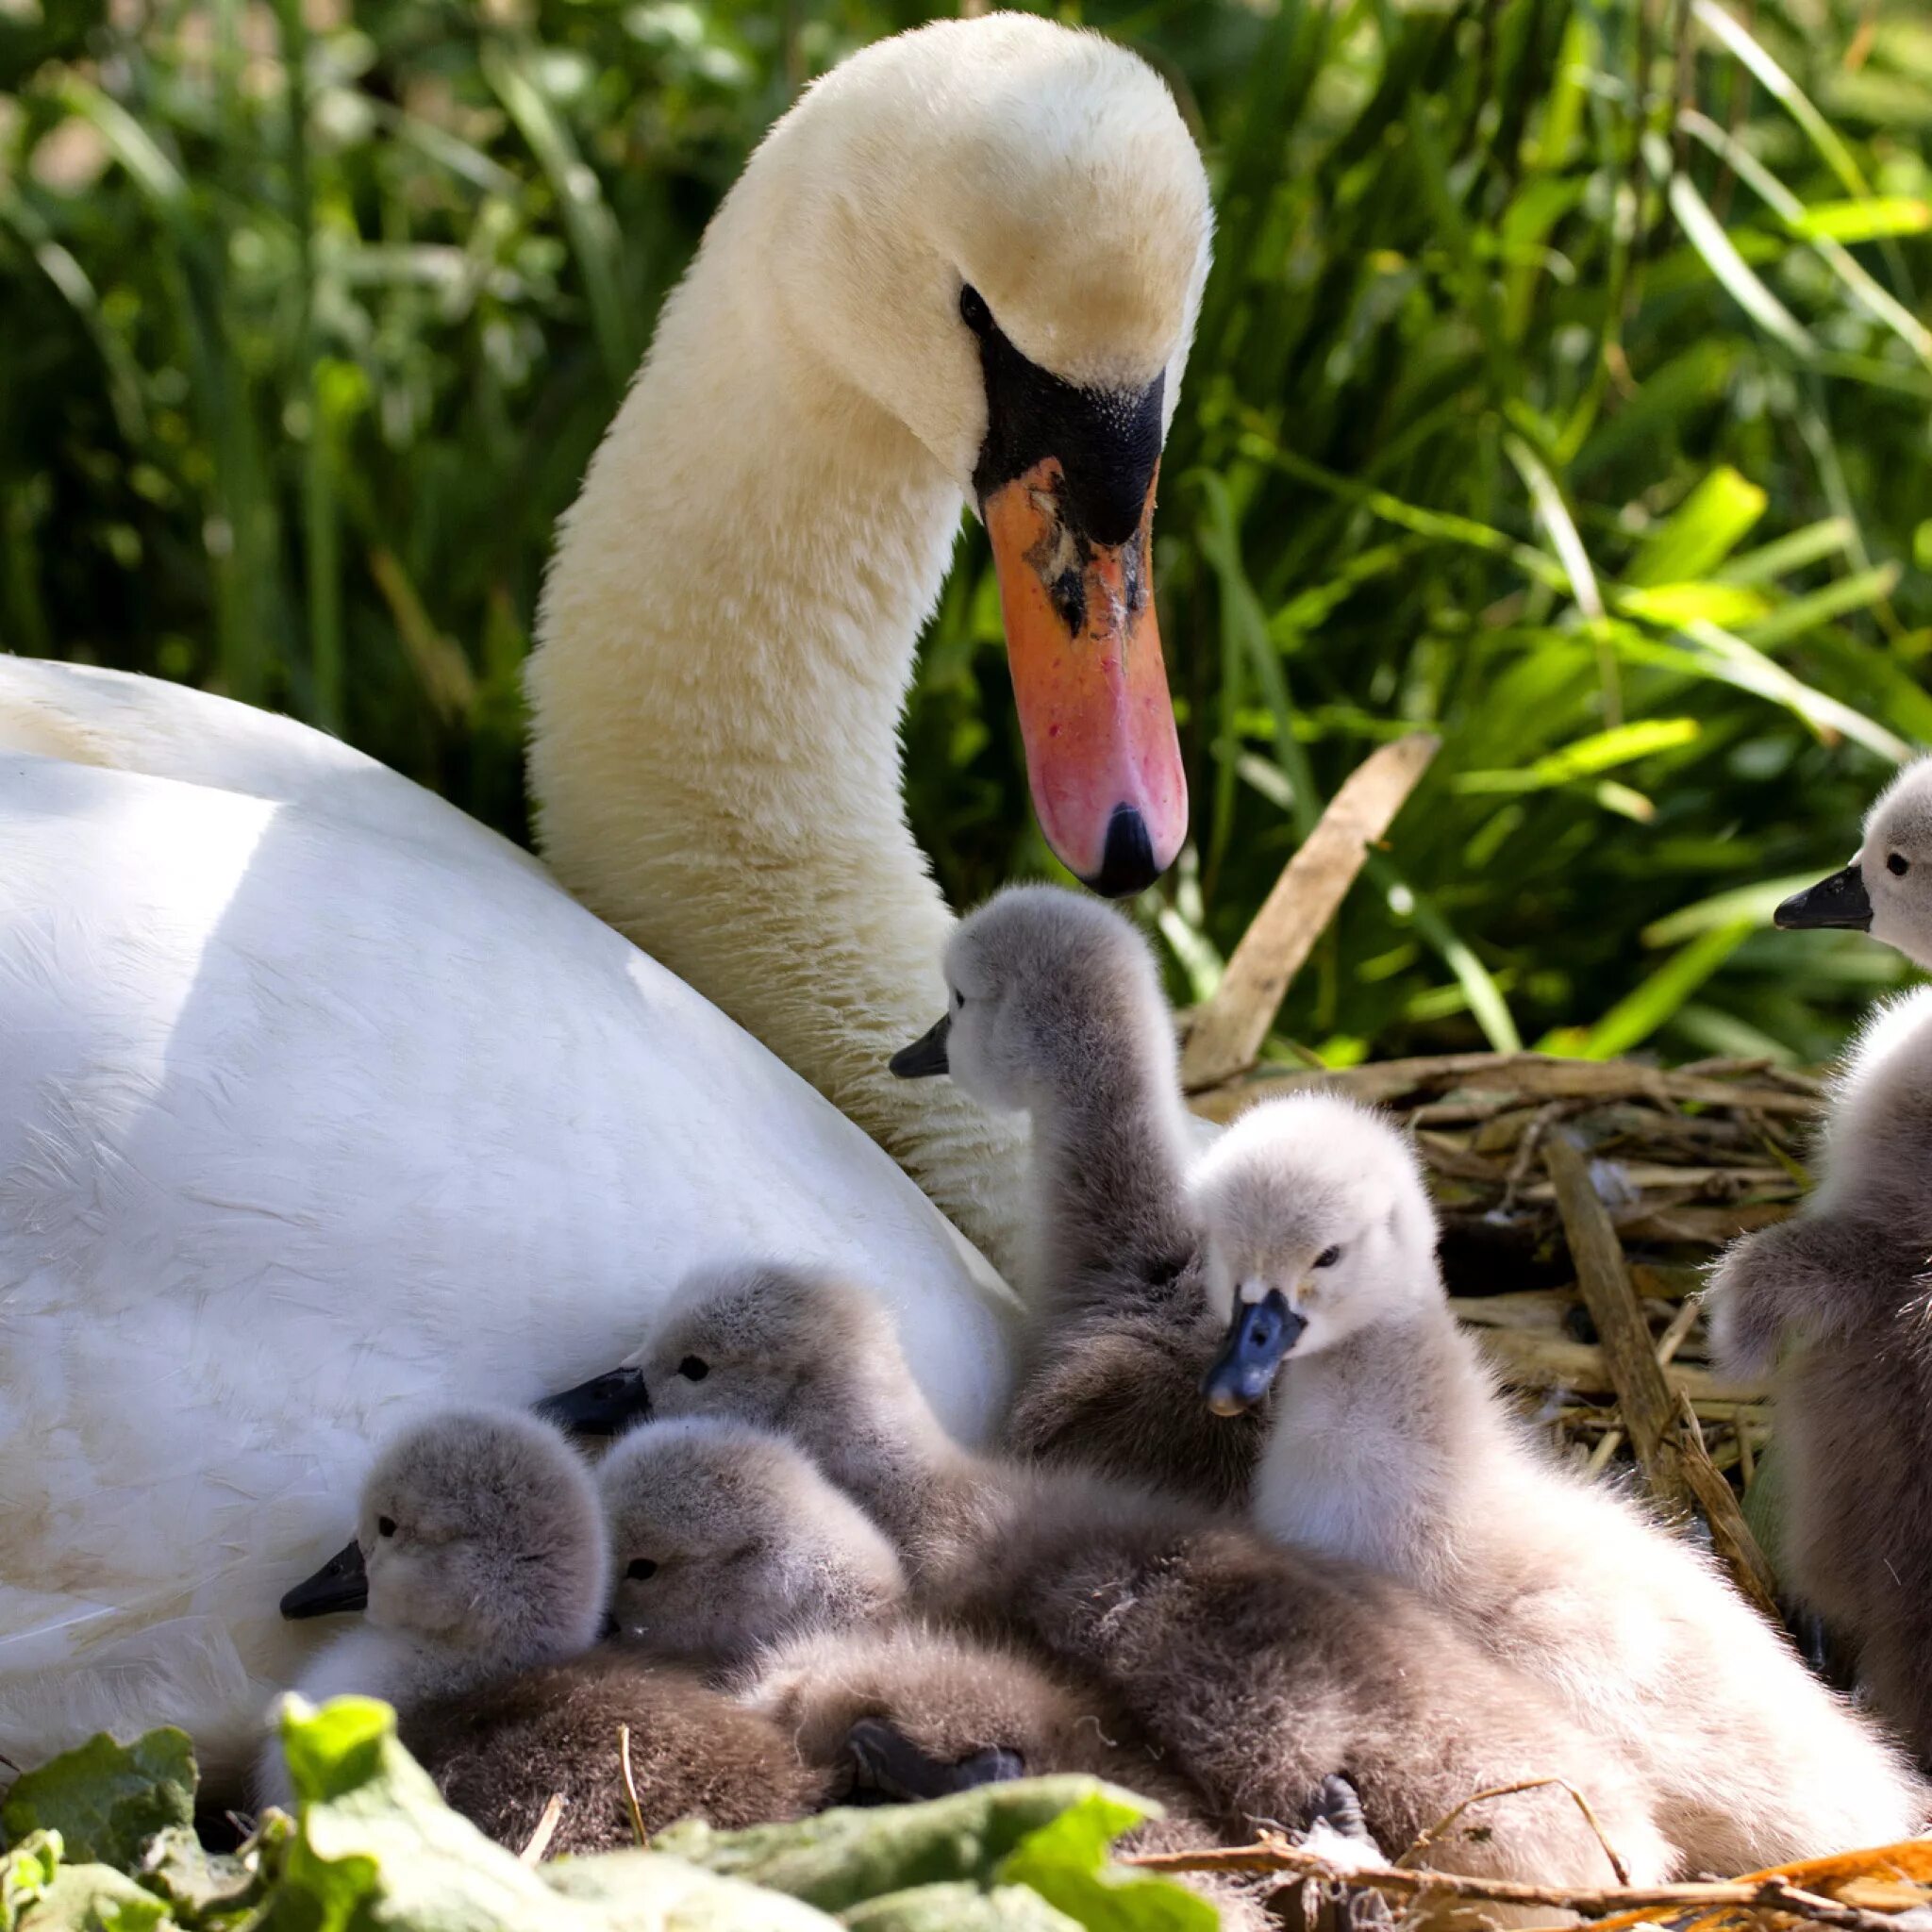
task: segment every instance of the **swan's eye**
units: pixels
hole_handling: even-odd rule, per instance
[[[393,1518],[386,1515],[378,1517],[377,1527],[379,1536],[390,1539],[395,1535],[397,1526]]]
[[[1886,861],[1888,870],[1895,876],[1904,876],[1909,871],[1909,861],[1901,854],[1894,852],[1890,854]]]
[[[959,311],[962,319],[975,334],[983,336],[993,328],[993,321],[989,306],[976,290],[970,285],[963,285],[959,298]]]
[[[626,1577],[635,1580],[646,1580],[655,1574],[658,1566],[655,1560],[643,1557],[630,1560],[626,1567],[625,1574]]]
[[[693,1382],[703,1381],[708,1374],[708,1364],[703,1359],[695,1356],[688,1356],[679,1362],[676,1374]]]
[[[1331,1245],[1317,1256],[1312,1265],[1317,1269],[1325,1269],[1335,1266],[1341,1257],[1342,1250],[1340,1245]]]

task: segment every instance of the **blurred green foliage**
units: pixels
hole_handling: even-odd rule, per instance
[[[1100,0],[1061,8],[1138,46],[1168,75],[1207,152],[1221,212],[1217,265],[1164,469],[1156,574],[1194,798],[1195,846],[1146,909],[1169,942],[1178,992],[1203,991],[1322,802],[1378,739],[1424,724],[1445,748],[1288,1002],[1282,1039],[1333,1058],[1516,1041],[1577,1050],[1824,1057],[1896,962],[1857,940],[1762,930],[1780,885],[1843,861],[1862,806],[1904,749],[1932,742],[1932,22],[1920,0]],[[862,42],[923,17],[900,0],[0,0],[0,644],[184,678],[324,724],[507,829],[523,830],[519,671],[551,531],[709,213],[759,133],[805,80]],[[957,900],[1048,863],[1029,820],[988,565],[974,529],[925,645],[908,731],[914,823]]]

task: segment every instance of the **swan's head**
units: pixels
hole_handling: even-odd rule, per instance
[[[1151,1069],[1172,1085],[1174,1053],[1172,1023],[1152,955],[1136,928],[1115,910],[1062,889],[1034,885],[1008,889],[960,924],[945,949],[948,1010],[924,1036],[894,1057],[891,1066],[902,1078],[944,1073],[991,1108],[1018,1110],[1076,1098],[1082,1089],[1100,1083],[1118,1091],[1117,1063],[1125,1058],[1137,1074]]]
[[[1409,1314],[1442,1294],[1434,1258],[1436,1224],[1412,1147],[1389,1118],[1337,1096],[1307,1093],[1258,1106],[1242,1117],[1200,1158],[1190,1180],[1193,1209],[1207,1253],[1209,1303],[1228,1323],[1226,1341],[1203,1388],[1217,1413],[1238,1414],[1261,1401],[1287,1355],[1311,1356],[1378,1322]]]
[[[1790,929],[1839,927],[1866,931],[1925,969],[1932,970],[1932,758],[1920,759],[1903,769],[1868,812],[1860,846],[1847,866],[1783,902],[1774,912],[1775,924]]]
[[[670,1318],[640,1357],[655,1417],[725,1416],[791,1437],[823,1467],[835,1470],[855,1438],[898,1404],[921,1402],[900,1349],[891,1317],[864,1289],[827,1274],[777,1263],[697,1270],[679,1283]]]
[[[1156,475],[1208,268],[1212,211],[1202,161],[1165,86],[1143,61],[1102,38],[1013,12],[931,25],[865,49],[819,81],[770,137],[745,176],[745,208],[758,211],[763,288],[797,338],[913,433],[986,520],[998,568],[1013,678],[1036,808],[1049,842],[1077,876],[1109,895],[1141,890],[1173,860],[1186,830],[1186,793],[1156,623],[1149,550]]]
[[[798,1446],[770,1432],[719,1416],[647,1424],[621,1441],[600,1468],[598,1478],[612,1543],[612,1607],[619,1638],[662,1656],[733,1665],[758,1648],[816,1627],[843,1625],[886,1614],[904,1597],[905,1580],[892,1547],[857,1505],[831,1485]]]
[[[441,1414],[402,1433],[380,1454],[361,1491],[357,1537],[366,1569],[369,1621],[458,1650],[478,1662],[509,1670],[575,1654],[595,1641],[604,1612],[608,1570],[604,1524],[591,1473],[557,1430],[524,1412],[475,1410]]]

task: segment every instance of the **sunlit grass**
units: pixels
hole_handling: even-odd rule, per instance
[[[1892,967],[1857,941],[1764,934],[1771,888],[1843,861],[1863,802],[1902,750],[1932,741],[1932,37],[1914,5],[1572,5],[1560,0],[1252,6],[1179,0],[1085,14],[1150,52],[1198,125],[1217,186],[1221,247],[1164,475],[1156,572],[1194,796],[1194,851],[1151,911],[1183,994],[1205,989],[1323,799],[1378,739],[1426,724],[1445,748],[1284,1008],[1284,1034],[1332,1058],[1464,1043],[1821,1057]],[[639,4],[116,0],[111,25],[66,0],[14,0],[0,29],[0,643],[184,677],[330,725],[511,831],[523,827],[518,675],[550,530],[712,205],[798,81],[913,10]],[[927,642],[909,728],[914,821],[959,899],[1047,861],[1029,825],[987,562],[974,532]]]

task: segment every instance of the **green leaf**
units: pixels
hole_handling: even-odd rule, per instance
[[[1639,721],[1591,735],[1538,758],[1529,766],[1516,770],[1473,771],[1458,774],[1454,789],[1462,793],[1519,793],[1559,787],[1656,753],[1693,743],[1703,729],[1695,719],[1681,717]]]
[[[29,1835],[0,1858],[0,1932],[14,1932],[23,1911],[48,1890],[56,1878],[61,1861],[62,1844],[58,1832],[39,1831]]]
[[[1694,620],[1728,626],[1743,625],[1762,617],[1773,608],[1762,592],[1749,587],[1714,582],[1662,583],[1654,588],[1630,590],[1617,597],[1618,610],[1661,625],[1674,627]]]
[[[1765,512],[1768,493],[1726,464],[1709,471],[1672,514],[1647,533],[1624,576],[1629,585],[1643,588],[1674,585],[1705,576],[1724,560]]]
[[[665,1932],[832,1932],[836,1921],[796,1899],[703,1870],[683,1859],[653,1850],[630,1849],[591,1857],[563,1858],[538,1868],[541,1879],[562,1897],[602,1908],[615,1924],[628,1929],[648,1925]]]
[[[1672,175],[1666,195],[1684,235],[1716,277],[1752,319],[1799,357],[1808,358],[1816,347],[1810,336],[1745,261],[1723,225],[1686,174]]]
[[[856,1932],[1074,1932],[1082,1923],[1055,1908],[1036,1891],[1024,1886],[996,1886],[987,1892],[964,1881],[912,1888],[862,1903],[841,1914],[839,1923]]]
[[[1158,1875],[1108,1872],[1111,1843],[1138,1821],[1134,1809],[1097,1790],[1028,1837],[1000,1864],[998,1880],[1027,1884],[1051,1904],[1092,1932],[1215,1932],[1220,1917],[1206,1898]]]
[[[165,1900],[179,1917],[202,1924],[223,1923],[258,1904],[266,1884],[262,1862],[207,1852],[191,1827],[172,1826],[150,1840],[134,1874],[143,1885]]]
[[[153,1730],[130,1746],[121,1744],[104,1733],[18,1779],[0,1807],[0,1832],[12,1844],[40,1830],[59,1833],[64,1857],[77,1864],[94,1861],[125,1869],[133,1866],[149,1839],[170,1827],[192,1827],[197,1773],[190,1739],[177,1728]]]
[[[175,1925],[164,1902],[107,1864],[61,1864],[23,1907],[17,1921],[0,1915],[0,1926],[19,1928],[19,1932],[170,1932]]]
[[[1897,236],[1919,234],[1932,230],[1932,204],[1914,196],[1876,196],[1807,205],[1792,225],[1808,239],[1822,239],[1853,243]]]
[[[879,1810],[832,1810],[806,1820],[722,1834],[698,1822],[675,1826],[654,1840],[659,1848],[724,1874],[745,1878],[836,1913],[883,1894],[931,1884],[968,1880],[984,1885],[994,1882],[1001,1864],[1025,1839],[1091,1794],[1104,1794],[1134,1821],[1156,1814],[1152,1805],[1090,1778],[1057,1776],[987,1786],[921,1805]]]
[[[414,1932],[574,1932],[608,1924],[602,1913],[569,1901],[443,1805],[431,1781],[397,1741],[391,1707],[372,1700],[344,1697],[315,1710],[293,1697],[285,1702],[280,1737],[297,1803],[297,1824],[288,1845],[282,1878],[268,1905],[263,1932],[332,1932],[335,1927],[390,1925]]]
[[[1702,933],[1617,1004],[1591,1030],[1579,1052],[1582,1058],[1607,1059],[1627,1052],[1650,1037],[1716,972],[1757,924],[1755,920],[1740,920]]]

